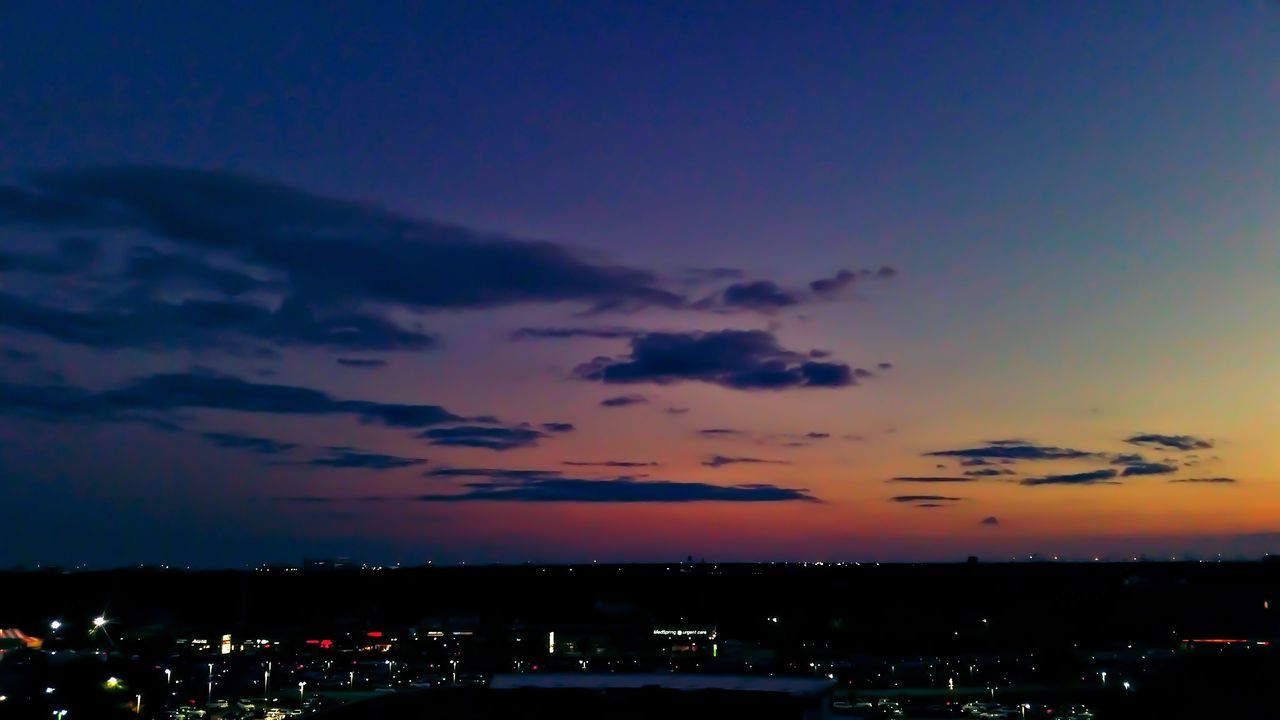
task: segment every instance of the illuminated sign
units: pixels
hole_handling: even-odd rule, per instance
[[[662,636],[710,636],[714,634],[714,631],[702,629],[654,629],[652,634]]]

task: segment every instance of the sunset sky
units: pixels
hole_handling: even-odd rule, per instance
[[[1099,3],[730,2],[186,3],[5,3],[0,17],[0,565],[164,563],[208,567],[341,555],[369,562],[760,560],[945,560],[1012,557],[1257,556],[1280,547],[1280,4],[1264,1]]]

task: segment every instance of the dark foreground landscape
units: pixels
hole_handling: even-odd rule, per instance
[[[17,571],[0,574],[0,624],[5,634],[0,666],[0,716],[44,718],[284,717],[302,712],[330,718],[419,717],[497,718],[543,716],[644,716],[703,717],[720,712],[785,718],[813,711],[853,717],[1253,717],[1270,704],[1271,680],[1278,670],[1280,563],[1057,563],[921,565],[713,564],[386,568],[345,568],[341,563],[314,562],[302,567],[215,572],[144,568],[103,572]]]

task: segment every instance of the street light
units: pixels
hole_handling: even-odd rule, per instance
[[[92,623],[94,628],[100,628],[106,625],[109,621],[103,616],[98,616],[93,619]]]
[[[50,629],[55,632],[62,627],[62,622],[56,619],[50,622]]]
[[[301,680],[298,684],[299,690],[299,697],[300,707],[304,701],[304,693],[306,682]]]
[[[166,676],[166,684],[171,686],[171,669],[165,668],[164,672]]]
[[[213,681],[212,676],[214,666],[212,663],[208,663],[208,675],[207,698],[206,706],[212,704],[211,698]]]

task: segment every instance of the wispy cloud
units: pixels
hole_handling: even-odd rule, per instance
[[[382,471],[397,469],[425,464],[428,460],[359,450],[344,446],[330,446],[327,455],[311,459],[307,464],[317,467]]]
[[[922,503],[934,505],[945,503],[962,502],[965,498],[960,497],[936,495],[899,495],[889,498],[891,502],[903,504],[920,504]]]
[[[843,363],[811,360],[807,354],[784,349],[772,333],[759,330],[723,330],[712,332],[668,333],[650,333],[630,339],[630,354],[614,358],[598,357],[575,368],[574,374],[581,379],[610,384],[651,383],[661,385],[683,382],[702,382],[736,390],[781,390],[801,388],[839,388],[858,384],[858,378],[871,376],[869,371],[853,368]]]
[[[290,385],[258,383],[219,373],[203,371],[183,373],[163,373],[146,376],[114,389],[97,392],[66,385],[21,385],[0,383],[0,413],[23,414],[54,420],[110,420],[141,411],[168,412],[185,409],[212,409],[276,415],[347,415],[372,423],[401,428],[419,428],[461,421],[465,419],[436,405],[394,403],[336,398],[322,391]]]
[[[587,327],[526,327],[517,329],[510,334],[511,340],[537,340],[585,338],[592,339],[629,339],[643,334],[647,331],[632,328],[613,326],[589,326]]]
[[[1020,440],[996,440],[981,446],[929,452],[925,456],[942,457],[953,457],[984,460],[999,459],[1018,461],[1030,461],[1097,458],[1101,454],[1076,449],[1036,444]]]
[[[724,312],[747,311],[770,314],[821,301],[830,301],[849,296],[856,282],[875,280],[889,280],[898,274],[896,269],[887,266],[878,268],[841,269],[832,276],[815,280],[802,287],[788,288],[769,280],[751,280],[734,283],[694,303],[694,307]]]
[[[1170,435],[1150,433],[1139,433],[1126,438],[1125,442],[1136,445],[1143,445],[1163,448],[1168,450],[1187,451],[1202,449],[1209,449],[1214,447],[1214,441],[1189,435]]]
[[[1118,473],[1113,468],[1093,471],[1070,474],[1049,475],[1038,477],[1021,479],[1020,484],[1028,486],[1047,485],[1079,485],[1112,484]]]
[[[463,425],[464,426],[431,428],[418,435],[434,446],[479,448],[497,451],[505,451],[536,446],[539,441],[549,436],[546,432],[526,426],[506,427]]]
[[[568,466],[587,467],[635,468],[650,467],[655,467],[660,464],[653,461],[623,461],[617,460],[595,461],[567,461],[562,461],[562,465]]]
[[[474,473],[454,472],[454,477],[486,477],[484,481],[463,483],[459,492],[426,494],[416,497],[420,501],[445,503],[468,502],[511,502],[534,503],[555,502],[578,503],[674,503],[709,502],[820,502],[806,490],[766,484],[715,485],[706,483],[640,479],[629,477],[594,479],[564,477],[558,472],[503,470],[490,473],[478,472]],[[436,476],[446,476],[441,473],[430,473]]]
[[[221,448],[239,449],[266,455],[276,455],[285,453],[298,447],[297,443],[279,441],[268,438],[225,432],[203,432],[200,436]]]
[[[1163,463],[1134,463],[1126,466],[1121,473],[1122,477],[1167,474],[1177,472],[1178,467],[1174,465]]]
[[[718,455],[714,455],[702,462],[702,465],[713,468],[719,468],[727,465],[740,464],[760,464],[783,465],[791,464],[789,461],[751,457],[737,457]]]
[[[622,395],[604,399],[598,405],[608,408],[617,408],[648,403],[648,399],[644,396],[640,395]]]
[[[388,364],[385,360],[373,358],[350,358],[342,357],[336,359],[337,364],[347,367],[361,369],[375,369],[384,367]]]

